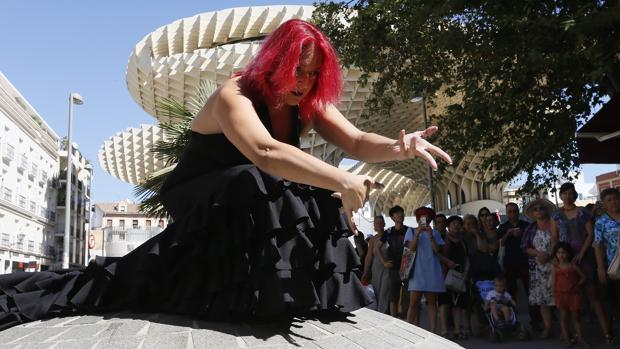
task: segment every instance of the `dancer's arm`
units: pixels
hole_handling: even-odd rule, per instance
[[[373,163],[387,161],[411,159],[417,156],[428,162],[434,168],[438,167],[431,154],[431,152],[451,164],[452,158],[438,147],[425,140],[437,131],[437,126],[430,127],[425,130],[406,134],[405,130],[401,130],[396,140],[373,133],[361,131],[345,118],[335,106],[328,105],[324,113],[316,117],[313,122],[314,129],[329,142],[339,147],[349,155],[364,162]]]

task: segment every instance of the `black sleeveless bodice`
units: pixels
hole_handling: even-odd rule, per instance
[[[161,192],[165,192],[177,185],[214,170],[238,165],[251,164],[251,161],[244,156],[226,137],[224,134],[201,134],[191,130],[191,136],[188,146],[176,167],[170,174],[162,187]],[[297,106],[291,109],[291,117],[293,121],[290,137],[287,143],[299,147],[300,120]],[[266,106],[257,107],[257,113],[261,121],[271,135],[273,136],[272,123],[268,110]],[[246,132],[251,132],[251,130],[246,130]]]

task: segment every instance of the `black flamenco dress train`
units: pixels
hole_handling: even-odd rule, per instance
[[[162,201],[174,221],[163,231],[123,257],[97,257],[85,269],[35,272],[19,272],[0,276],[0,329],[29,321],[68,314],[100,313],[119,310],[178,313],[211,320],[231,321],[314,312],[349,312],[365,306],[371,302],[355,273],[359,269],[360,261],[348,237],[350,233],[345,220],[339,213],[340,201],[332,197],[330,191],[294,183],[261,171],[239,152],[222,134],[206,135],[192,132],[189,144],[178,164],[166,181],[161,191]],[[294,109],[295,130],[289,143],[299,145],[299,121]],[[265,107],[257,114],[271,133],[271,121]]]

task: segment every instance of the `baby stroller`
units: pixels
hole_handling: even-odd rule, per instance
[[[489,337],[491,341],[496,342],[501,341],[508,336],[515,335],[520,340],[525,340],[529,339],[529,335],[525,328],[520,323],[517,318],[515,309],[510,305],[503,305],[510,307],[510,312],[511,316],[509,321],[497,320],[493,318],[490,307],[485,300],[488,293],[489,292],[494,289],[494,284],[493,280],[482,280],[476,282],[475,285],[480,298],[483,312],[489,324],[489,331],[490,329]]]

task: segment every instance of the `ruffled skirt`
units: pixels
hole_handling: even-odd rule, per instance
[[[121,310],[180,313],[211,320],[229,321],[322,311],[351,312],[372,302],[354,272],[359,269],[360,261],[348,237],[350,233],[345,220],[339,213],[340,201],[331,197],[331,192],[290,182],[263,172],[252,165],[239,165],[208,173],[176,186],[162,194],[163,202],[174,220],[165,230],[122,258],[98,257],[84,269],[0,275],[0,329],[28,321],[70,313],[91,313]]]

